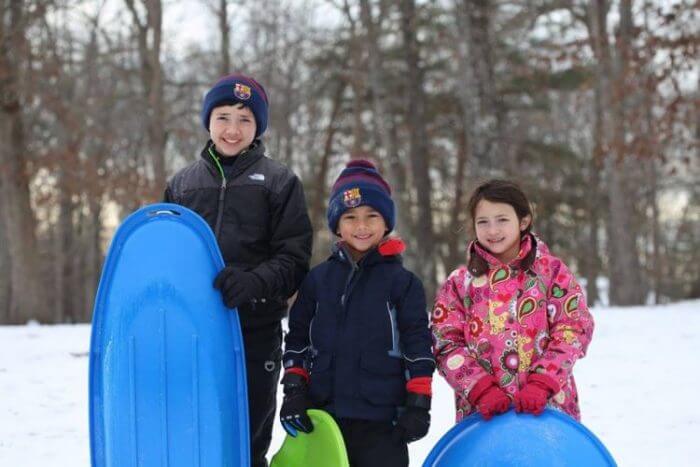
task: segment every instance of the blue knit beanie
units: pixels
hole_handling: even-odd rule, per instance
[[[389,232],[393,230],[395,223],[395,207],[391,195],[391,188],[372,163],[366,160],[351,160],[341,173],[332,188],[327,213],[328,225],[331,231],[337,235],[338,224],[341,216],[349,209],[364,205],[372,207],[381,214],[385,221]]]
[[[209,128],[210,115],[214,108],[223,105],[232,105],[240,103],[250,108],[254,116],[256,123],[256,138],[262,135],[266,129],[268,118],[268,98],[264,89],[256,80],[247,76],[240,74],[232,74],[218,80],[204,97],[201,115],[203,125],[208,132]]]

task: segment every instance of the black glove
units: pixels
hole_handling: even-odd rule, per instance
[[[298,431],[309,433],[313,431],[314,427],[306,411],[313,407],[308,395],[307,387],[305,378],[300,375],[292,373],[286,373],[282,380],[284,387],[284,397],[280,412],[280,420],[283,427],[290,436],[296,437]]]
[[[408,443],[418,440],[424,437],[428,432],[430,424],[430,396],[408,393],[405,410],[399,417],[393,431],[393,437],[394,441]]]
[[[236,308],[254,298],[262,297],[263,293],[263,282],[255,273],[249,272],[234,266],[228,266],[221,270],[214,281],[214,287],[221,291],[224,303],[229,308]]]

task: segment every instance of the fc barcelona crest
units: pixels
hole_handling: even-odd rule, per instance
[[[251,96],[251,89],[249,86],[239,83],[235,83],[234,90],[234,96],[241,100],[248,100]]]
[[[359,188],[353,188],[348,190],[344,191],[343,198],[343,202],[345,206],[349,208],[353,208],[359,206],[362,200],[360,190]]]

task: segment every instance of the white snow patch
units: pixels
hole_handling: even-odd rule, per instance
[[[700,349],[700,300],[661,306],[616,308],[594,308],[596,328],[588,356],[575,366],[584,424],[602,439],[620,466],[693,465],[695,444],[700,436],[700,405],[697,398],[700,376],[697,360]],[[90,329],[88,325],[28,326],[0,326],[0,465],[10,467],[66,467],[89,466],[88,390],[88,358]],[[433,422],[429,436],[410,445],[411,466],[419,466],[441,435],[453,426],[454,413],[452,392],[440,376],[435,376]],[[282,441],[284,430],[276,423],[270,453],[276,452]]]

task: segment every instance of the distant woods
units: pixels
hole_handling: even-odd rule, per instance
[[[397,232],[407,241],[406,263],[425,281],[430,302],[437,284],[463,260],[468,234],[466,200],[475,183],[494,176],[518,179],[536,204],[535,230],[585,279],[590,303],[607,296],[612,304],[627,305],[700,297],[700,130],[699,13],[696,1],[621,1],[355,0],[203,0],[186,14],[168,15],[178,4],[156,0],[0,0],[0,323],[89,321],[101,266],[115,223],[144,203],[160,200],[168,176],[198,155],[207,135],[198,120],[202,95],[210,84],[231,69],[252,75],[265,85],[271,100],[270,127],[264,138],[270,156],[290,165],[303,180],[315,231],[314,262],[327,256],[332,239],[324,222],[329,185],[351,156],[375,159],[392,185],[398,210]]]

